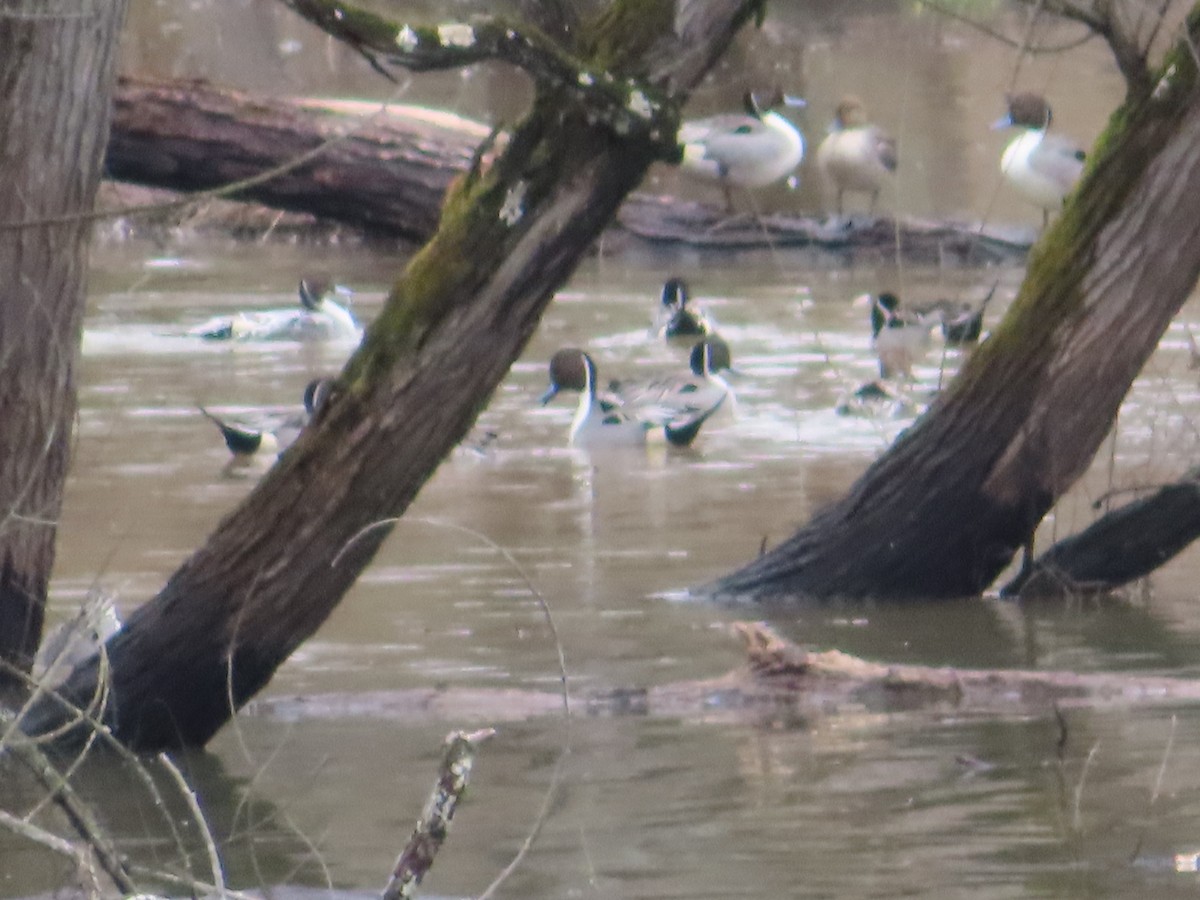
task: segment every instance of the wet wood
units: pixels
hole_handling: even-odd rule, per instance
[[[445,112],[407,105],[391,105],[383,115],[378,102],[274,99],[223,89],[207,83],[124,78],[118,88],[107,165],[111,178],[184,193],[214,189],[280,166],[333,140],[318,156],[267,181],[241,191],[236,197],[275,209],[308,214],[320,222],[338,222],[372,235],[427,241],[436,227],[443,196],[453,178],[466,171],[476,149],[489,132],[487,126]],[[668,196],[637,193],[627,199],[605,238],[608,251],[629,245],[690,246],[733,251],[768,247],[805,248],[842,257],[869,255],[946,265],[986,264],[1023,259],[1033,235],[1026,229],[909,219],[863,218],[838,221],[797,214],[777,213],[759,217],[727,215],[721,208]],[[209,214],[206,221],[238,233],[245,231],[245,216],[229,209],[219,217]]]
[[[869,710],[883,712],[952,709],[961,714],[1043,714],[1054,708],[1084,708],[1200,702],[1200,681],[1125,673],[1086,673],[1008,669],[969,669],[879,663],[834,650],[816,651],[801,647],[760,622],[737,622],[732,627],[743,643],[748,663],[718,678],[639,688],[604,690],[572,698],[573,707],[590,715],[635,715],[730,721],[753,721],[787,712],[832,714]],[[538,690],[429,689],[271,698],[256,702],[247,712],[292,720],[307,718],[385,718],[391,721],[465,721],[494,724],[562,714],[562,696]]]
[[[1106,514],[1086,529],[1057,543],[1002,590],[1005,596],[1048,597],[1109,591],[1149,574],[1172,558],[1200,537],[1200,469],[1193,469],[1177,482],[1164,486],[1152,495],[1135,501]]]

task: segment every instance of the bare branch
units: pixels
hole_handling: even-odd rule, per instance
[[[449,831],[450,824],[458,803],[468,784],[478,744],[494,735],[495,731],[489,728],[470,733],[454,732],[448,736],[438,780],[428,800],[424,811],[408,843],[399,856],[388,884],[383,893],[384,900],[402,900],[413,897],[422,879],[431,867],[435,857]]]
[[[673,108],[659,89],[631,78],[621,77],[574,59],[538,30],[500,17],[474,17],[468,22],[454,22],[431,26],[398,25],[371,12],[336,0],[282,0],[288,7],[368,58],[377,69],[383,62],[418,72],[462,67],[487,60],[505,61],[527,72],[541,88],[562,92],[606,118],[615,132],[625,135],[649,130],[652,140],[668,141],[671,154],[678,153],[674,140],[675,128],[658,121]]]

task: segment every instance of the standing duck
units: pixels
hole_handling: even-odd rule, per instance
[[[664,282],[657,318],[657,333],[668,339],[681,338],[691,341],[714,332],[713,324],[703,311],[689,305],[690,294],[687,282],[683,278],[675,276]]]
[[[840,218],[843,212],[843,195],[846,191],[865,192],[871,195],[869,212],[873,214],[880,190],[889,175],[896,170],[898,161],[896,141],[880,128],[868,123],[865,105],[858,97],[846,96],[839,102],[830,131],[817,149],[817,164],[827,190],[835,193],[837,213]]]
[[[778,89],[766,104],[760,105],[751,91],[743,96],[744,112],[739,114],[725,114],[682,123],[678,134],[683,153],[680,165],[686,173],[721,184],[728,212],[733,210],[731,187],[758,188],[772,184],[790,175],[802,162],[805,146],[800,130],[773,108],[784,104],[802,106],[805,101],[785,96]]]
[[[1085,151],[1068,137],[1048,133],[1052,115],[1050,107],[1044,97],[1036,93],[1027,92],[1007,96],[1008,112],[992,126],[997,129],[1011,127],[1021,128],[1021,132],[1008,143],[1001,158],[1000,169],[1005,180],[1027,200],[1043,210],[1043,227],[1048,224],[1050,210],[1061,210],[1065,196],[1073,190],[1082,173],[1085,159]]]
[[[569,440],[571,445],[588,449],[645,446],[649,435],[659,431],[670,445],[680,447],[690,446],[704,423],[721,405],[720,399],[710,408],[691,406],[669,410],[664,409],[653,419],[635,417],[613,398],[598,396],[596,365],[587,353],[575,348],[566,348],[554,353],[549,366],[550,386],[540,399],[544,406],[562,390],[575,390],[581,392],[580,402],[573,420]]]

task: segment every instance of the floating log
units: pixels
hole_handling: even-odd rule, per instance
[[[466,170],[489,127],[447,112],[414,106],[363,101],[264,98],[195,81],[169,81],[123,78],[117,88],[106,167],[111,179],[187,193],[214,190],[314,154],[270,179],[238,191],[232,198],[348,225],[370,234],[424,243],[436,227],[445,190],[455,176]],[[952,265],[1021,261],[1033,235],[1026,229],[985,228],[967,223],[939,223],[911,219],[851,218],[838,221],[781,213],[759,216],[731,216],[716,207],[672,197],[640,193],[629,196],[605,239],[606,249],[676,245],[736,251],[759,248],[805,248],[844,257],[865,254]],[[246,228],[245,217],[229,214],[230,232]]]

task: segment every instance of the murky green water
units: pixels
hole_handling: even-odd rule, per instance
[[[535,819],[565,740],[560,717],[515,718],[501,700],[389,715],[373,693],[444,686],[449,698],[471,689],[553,692],[559,683],[555,642],[527,578],[552,612],[577,706],[560,788],[537,845],[502,896],[558,897],[1185,896],[1198,890],[1196,874],[1174,872],[1173,855],[1200,850],[1200,793],[1194,780],[1200,719],[1192,709],[1070,710],[1063,754],[1053,710],[1020,708],[999,717],[930,709],[884,712],[862,708],[738,714],[718,705],[664,714],[591,715],[581,701],[588,693],[718,676],[741,662],[728,622],[763,616],[793,638],[882,660],[954,665],[1143,670],[1192,677],[1200,660],[1197,553],[1186,553],[1126,601],[1025,609],[997,601],[884,608],[727,609],[684,600],[684,591],[742,563],[840,494],[907,422],[845,418],[832,412],[840,395],[874,373],[861,293],[896,286],[913,302],[999,288],[990,324],[1013,297],[1020,270],[955,271],[857,264],[798,253],[712,255],[675,250],[590,260],[561,295],[480,420],[500,436],[485,454],[449,458],[332,619],[279,673],[260,704],[185,763],[216,830],[231,883],[378,891],[424,800],[446,731],[496,724],[500,732],[482,751],[470,796],[427,885],[427,895],[476,895],[511,858]],[[371,319],[403,255],[386,249],[212,245],[178,239],[161,246],[104,243],[97,251],[86,333],[76,461],[63,518],[52,614],[64,617],[94,583],[114,591],[126,613],[149,596],[254,482],[221,478],[226,452],[196,404],[238,409],[295,404],[308,378],[338,369],[348,347],[218,346],[180,337],[182,328],[225,310],[291,304],[299,274],[326,269],[358,291],[357,313]],[[873,16],[856,7],[811,27],[800,4],[775,3],[765,32],[739,47],[731,65],[793,76],[812,103],[805,122],[815,142],[839,91],[859,91],[901,137],[905,163],[892,202],[914,213],[1034,224],[1038,216],[995,188],[994,164],[1004,138],[987,132],[1012,73],[1012,52],[910,10]],[[683,357],[648,333],[659,285],[668,274],[686,274],[734,349],[738,418],[711,424],[691,452],[582,454],[565,447],[572,403],[538,406],[550,353],[567,344],[589,348],[605,377],[681,368]],[[129,59],[143,69],[202,71],[251,42],[270,51],[231,81],[295,92],[319,77],[330,93],[380,89],[349,59],[279,11],[247,16],[242,30],[204,3],[173,16],[143,3]],[[1200,389],[1189,364],[1187,331],[1200,315],[1194,300],[1173,327],[1128,401],[1113,441],[1045,528],[1046,540],[1091,521],[1090,501],[1110,487],[1172,478],[1195,460]],[[149,800],[112,764],[79,775],[126,851],[143,863],[178,864],[178,854]],[[1061,126],[1085,140],[1096,133],[1117,89],[1103,54],[1089,51],[1069,64],[1040,60],[1020,76],[1062,98]],[[0,843],[5,896],[49,890],[64,878],[64,864],[3,836]],[[480,77],[439,76],[429,96],[483,118],[502,92]],[[182,41],[202,19],[216,30],[210,49],[152,56],[153,39]],[[933,352],[917,374],[929,386],[958,364]],[[768,202],[812,204],[808,187]],[[295,696],[336,698],[314,707],[280,703]],[[651,187],[677,185],[665,170]]]

